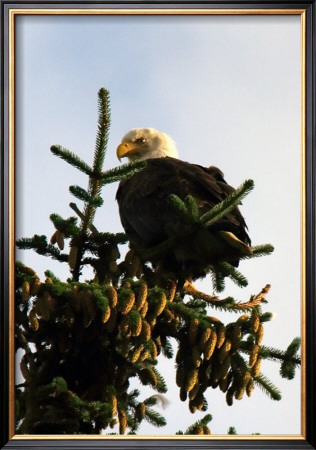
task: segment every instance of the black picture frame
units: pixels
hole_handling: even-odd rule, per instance
[[[55,1],[1,0],[1,176],[1,211],[0,310],[0,356],[1,360],[0,391],[1,448],[20,449],[57,449],[80,448],[95,449],[99,448],[128,449],[150,448],[201,449],[311,449],[316,448],[315,416],[316,384],[316,354],[315,350],[316,334],[316,186],[316,1],[276,1],[272,2],[249,0],[244,2],[220,0],[195,2],[189,1],[177,2],[163,1],[159,2],[151,1],[120,2],[84,1]],[[305,61],[303,73],[305,80],[304,104],[305,154],[305,203],[306,207],[305,226],[305,286],[306,298],[304,315],[305,319],[305,328],[302,338],[305,350],[303,395],[305,399],[302,417],[304,433],[298,438],[279,436],[238,436],[223,438],[217,436],[201,439],[192,436],[186,437],[138,436],[128,439],[117,436],[104,438],[97,436],[90,437],[64,436],[41,438],[33,437],[15,436],[13,428],[14,380],[13,374],[14,358],[12,349],[14,344],[13,331],[14,318],[13,309],[10,299],[12,300],[14,235],[14,198],[14,159],[11,151],[14,135],[10,123],[14,114],[12,98],[13,93],[10,89],[13,74],[10,70],[10,55],[12,51],[12,42],[9,38],[12,8],[25,10],[40,9],[52,10],[61,9],[113,9],[132,9],[135,13],[139,9],[188,9],[237,10],[241,11],[254,10],[260,14],[267,10],[274,11],[303,11],[305,23]]]

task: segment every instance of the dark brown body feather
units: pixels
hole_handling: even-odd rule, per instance
[[[117,199],[122,224],[133,248],[142,252],[163,242],[168,236],[166,229],[167,224],[174,224],[181,223],[181,219],[178,214],[170,205],[169,194],[175,194],[182,199],[189,195],[193,196],[198,204],[200,213],[205,213],[235,190],[225,182],[222,172],[215,167],[207,168],[169,157],[164,158],[149,159],[145,168],[128,179],[120,183],[117,193]],[[168,252],[153,259],[153,263],[177,274],[184,271],[184,276],[194,279],[205,275],[208,266],[217,262],[218,254],[203,244],[203,239],[209,240],[207,235],[195,236],[193,240],[181,244],[183,248],[174,248]],[[206,233],[214,233],[218,231],[230,231],[243,242],[250,246],[250,239],[246,231],[247,227],[238,207]],[[232,264],[238,265],[238,255],[232,250]]]

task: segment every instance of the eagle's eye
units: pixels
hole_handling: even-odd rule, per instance
[[[142,137],[137,139],[136,140],[135,142],[139,144],[144,144],[146,142],[145,138]]]

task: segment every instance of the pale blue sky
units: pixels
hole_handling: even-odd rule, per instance
[[[181,159],[204,165],[216,165],[223,171],[228,182],[237,188],[247,177],[255,180],[255,190],[244,200],[242,209],[254,244],[271,243],[276,247],[273,255],[244,263],[239,267],[249,280],[249,286],[241,290],[228,283],[225,293],[246,300],[269,282],[272,286],[266,310],[275,312],[276,318],[266,326],[264,344],[285,349],[292,339],[300,334],[300,222],[301,216],[300,193],[301,180],[300,129],[300,16],[294,16],[46,16],[19,16],[16,21],[17,82],[16,87],[17,217],[17,237],[29,237],[36,233],[51,236],[54,230],[48,216],[54,211],[66,218],[74,214],[67,204],[75,199],[67,192],[69,184],[87,185],[86,177],[50,153],[50,145],[59,144],[71,150],[90,163],[93,157],[97,115],[97,92],[101,86],[110,90],[112,123],[105,169],[119,165],[114,152],[122,136],[131,128],[149,126],[167,132],[176,141]],[[263,370],[281,389],[284,398],[279,402],[270,401],[257,387],[250,399],[246,398],[227,408],[223,393],[210,390],[207,395],[213,420],[210,425],[214,434],[225,434],[229,426],[235,426],[239,433],[300,434],[300,377],[291,382],[280,379],[277,364],[264,364]],[[169,397],[171,401],[165,412],[169,424],[161,431],[146,425],[139,432],[169,434],[184,428],[205,414],[189,414],[187,405],[178,401],[178,389],[172,386],[173,364],[163,364],[164,372],[170,386]],[[104,187],[103,196],[109,209],[101,208],[96,219],[96,226],[103,231],[121,231],[115,196],[117,185]],[[35,269],[41,277],[48,267],[64,280],[69,276],[67,267],[27,251],[18,253],[18,258]],[[211,290],[210,280],[204,280],[200,286],[205,290]]]

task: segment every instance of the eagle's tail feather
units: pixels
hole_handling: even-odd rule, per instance
[[[253,252],[252,248],[248,245],[243,242],[235,236],[232,232],[224,231],[219,231],[220,236],[230,245],[234,247],[239,250],[243,254],[247,255],[251,255]]]

